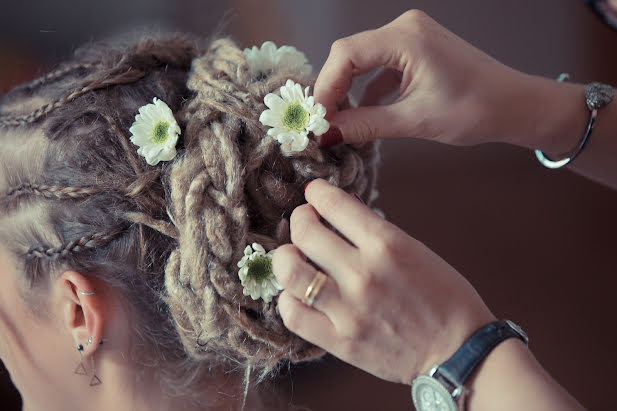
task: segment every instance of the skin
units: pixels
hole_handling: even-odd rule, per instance
[[[39,410],[56,411],[87,409],[92,410],[181,410],[194,408],[178,399],[173,400],[164,396],[156,379],[130,358],[130,350],[134,343],[130,317],[118,296],[109,287],[75,271],[66,271],[56,278],[43,293],[45,297],[36,297],[41,304],[40,313],[34,314],[32,305],[23,299],[17,279],[19,275],[7,251],[0,245],[0,356],[11,376],[13,382],[21,394],[25,411]],[[88,376],[75,374],[74,370],[82,360],[76,348],[78,344],[84,345],[83,360]],[[103,383],[95,387],[89,387],[92,371],[91,362],[93,358],[96,374]],[[84,296],[77,290],[89,292],[96,289],[96,295]],[[87,344],[90,336],[94,343]],[[103,338],[104,344],[97,344]]]
[[[309,184],[304,192],[308,203],[297,208],[291,216],[291,244],[278,248],[273,259],[274,274],[285,289],[279,297],[279,310],[287,328],[347,362],[388,381],[410,384],[416,376],[445,361],[475,330],[496,318],[463,276],[425,246],[371,211],[354,197],[320,179]],[[559,158],[576,146],[585,131],[590,114],[584,104],[585,86],[528,75],[507,67],[457,37],[420,11],[409,11],[382,28],[370,30],[336,41],[316,82],[315,99],[326,107],[331,125],[340,129],[345,143],[358,144],[377,139],[415,137],[460,146],[499,142],[544,150],[547,155]],[[549,376],[522,342],[510,338],[491,352],[465,385],[471,392],[467,406],[472,410],[521,410],[533,403],[536,410],[582,410],[582,406]],[[569,167],[580,174],[617,188],[617,140],[617,103],[600,109],[591,142]],[[337,107],[349,89],[353,77],[377,69],[382,70],[366,88],[361,107],[337,112]],[[316,271],[314,264],[329,277],[312,308],[300,302]],[[392,104],[378,105],[390,92],[399,90]],[[323,226],[320,217],[332,224],[348,241]]]

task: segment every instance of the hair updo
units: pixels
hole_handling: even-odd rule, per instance
[[[379,149],[374,142],[355,148],[345,145],[321,150],[313,139],[304,151],[285,153],[258,120],[266,94],[277,91],[288,79],[312,87],[314,79],[281,69],[259,79],[251,78],[243,51],[228,39],[215,40],[205,47],[185,35],[162,38],[145,37],[124,45],[90,45],[77,51],[74,59],[48,74],[15,89],[3,98],[0,114],[0,236],[23,272],[24,298],[43,290],[48,281],[68,267],[96,277],[119,290],[136,318],[135,327],[149,356],[143,363],[158,367],[172,385],[182,385],[177,378],[199,377],[208,367],[230,363],[267,373],[281,360],[302,361],[320,356],[323,351],[287,331],[276,311],[276,299],[269,303],[244,296],[237,265],[247,244],[257,242],[270,250],[290,241],[289,217],[294,208],[305,202],[301,187],[313,178],[324,178],[342,189],[359,194],[368,204],[373,200]],[[139,108],[155,97],[169,104],[182,130],[175,160],[149,167],[126,136]]]

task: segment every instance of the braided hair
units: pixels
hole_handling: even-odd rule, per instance
[[[152,353],[148,363],[159,368],[173,388],[188,387],[211,366],[230,364],[266,375],[283,360],[302,361],[319,357],[323,351],[289,332],[276,312],[276,299],[269,303],[244,296],[236,267],[247,244],[257,242],[270,250],[290,241],[289,218],[294,208],[303,203],[302,186],[313,178],[324,178],[347,191],[359,194],[368,204],[373,200],[379,146],[373,142],[356,149],[346,145],[321,150],[313,139],[304,151],[284,153],[258,121],[265,95],[280,88],[288,78],[305,85],[313,85],[314,79],[281,69],[258,79],[251,78],[243,52],[230,39],[218,39],[208,44],[182,35],[163,38],[145,37],[121,46],[93,45],[78,51],[73,61],[44,76],[9,92],[0,106],[0,144],[11,149],[0,152],[0,238],[22,264],[26,289],[39,289],[62,268],[70,267],[94,275],[118,289],[137,314],[140,335]],[[126,136],[138,108],[151,101],[155,96],[169,104],[183,130],[174,161],[149,167]]]

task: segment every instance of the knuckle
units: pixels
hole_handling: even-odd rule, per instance
[[[366,336],[368,331],[368,327],[365,320],[364,321],[362,316],[354,315],[349,317],[349,319],[344,328],[343,332],[346,337],[356,342],[360,342],[364,340]]]
[[[350,37],[344,37],[333,42],[331,46],[330,54],[334,56],[338,56],[348,54],[351,49],[352,45],[352,41]]]
[[[377,275],[371,271],[366,271],[355,276],[355,281],[353,281],[351,290],[353,295],[357,301],[360,301],[367,306],[371,306],[376,299],[375,295],[379,285]]]
[[[428,20],[429,16],[423,11],[418,9],[410,9],[403,13],[400,18],[404,21],[412,23],[422,23]]]
[[[401,246],[401,238],[399,234],[394,230],[386,228],[377,233],[376,232],[375,240],[373,246],[375,253],[382,258],[390,258],[395,257],[398,253]]]

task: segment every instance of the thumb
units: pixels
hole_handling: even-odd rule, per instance
[[[406,117],[402,111],[402,106],[398,103],[382,106],[369,106],[350,109],[337,112],[330,120],[330,129],[318,139],[320,147],[325,148],[342,143],[351,144],[363,144],[377,139],[395,137],[402,137],[407,135],[406,127],[408,126]]]

